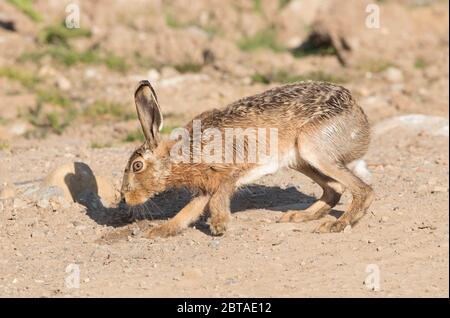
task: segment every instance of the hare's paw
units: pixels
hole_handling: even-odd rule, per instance
[[[314,231],[316,233],[332,233],[341,232],[345,229],[348,224],[347,222],[336,220],[338,221],[327,221],[318,226]]]
[[[155,227],[147,231],[146,235],[144,235],[148,238],[153,238],[160,237],[164,238],[166,237],[175,236],[179,232],[177,227],[173,226],[173,224],[169,223],[165,223],[163,224]]]
[[[208,220],[208,223],[212,234],[218,236],[222,235],[226,232],[228,225],[228,224],[230,217],[227,215],[221,215],[217,216],[215,215]]]
[[[289,222],[298,223],[307,221],[311,220],[311,216],[305,212],[297,211],[287,211],[289,212],[285,212],[281,218],[276,222],[280,223],[284,223]]]

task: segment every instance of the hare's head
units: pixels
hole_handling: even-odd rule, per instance
[[[165,190],[165,180],[168,174],[168,161],[165,155],[164,147],[160,147],[160,131],[163,124],[163,120],[161,112],[155,92],[148,81],[141,81],[138,86],[135,92],[135,100],[138,117],[145,137],[145,141],[131,156],[125,169],[123,179],[121,191],[122,200],[129,205],[133,206],[143,203],[157,193]]]

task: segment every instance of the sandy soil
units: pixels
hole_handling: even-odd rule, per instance
[[[128,8],[125,1],[118,1],[97,16],[89,15],[84,21],[95,31],[91,39],[73,39],[73,45],[81,49],[96,43],[102,48],[132,61],[136,50],[148,50],[148,56],[165,64],[163,68],[133,64],[122,73],[101,65],[81,64],[67,67],[48,57],[38,62],[19,62],[20,54],[43,48],[34,39],[37,35],[33,22],[9,4],[0,3],[0,19],[13,19],[17,26],[16,32],[0,29],[0,66],[24,69],[39,75],[42,87],[58,88],[81,112],[97,100],[114,100],[133,112],[132,92],[137,80],[152,77],[164,112],[171,126],[185,123],[192,115],[280,84],[259,82],[251,75],[285,68],[300,73],[321,70],[346,79],[343,85],[351,89],[368,115],[373,129],[373,139],[365,160],[371,173],[376,199],[361,222],[349,231],[333,234],[315,234],[311,232],[323,220],[306,223],[276,223],[288,209],[303,209],[321,195],[320,187],[294,170],[282,170],[238,191],[232,201],[233,216],[228,232],[222,237],[211,236],[204,218],[176,237],[150,240],[142,237],[143,231],[175,214],[189,200],[190,194],[183,190],[165,192],[141,209],[135,210],[131,219],[114,205],[124,166],[130,153],[140,142],[124,142],[124,137],[139,128],[137,120],[102,116],[94,120],[79,117],[60,133],[49,128],[46,134],[25,115],[39,101],[39,91],[10,76],[0,77],[0,297],[148,296],[153,297],[345,297],[449,297],[449,258],[448,21],[448,3],[430,0],[420,6],[413,1],[384,1],[382,5],[386,27],[383,41],[360,41],[363,49],[354,49],[347,57],[351,63],[343,67],[335,56],[315,55],[296,59],[290,53],[265,50],[246,52],[236,47],[235,41],[272,23],[279,29],[278,40],[286,44],[307,38],[307,28],[285,22],[299,15],[295,4],[304,3],[301,21],[310,26],[321,13],[311,1],[293,1],[278,14],[270,14],[279,9],[264,0],[261,13],[254,13],[251,1],[237,1],[238,5],[208,5],[205,0],[189,8],[175,1],[171,8],[184,27],[169,28],[164,18],[154,12],[162,12],[160,1],[138,1],[141,6]],[[66,194],[45,186],[45,181],[53,170],[75,164],[89,172],[80,179],[83,194],[75,202]],[[182,63],[201,63],[204,48],[212,48],[216,59],[213,65],[203,65],[200,71],[181,73],[172,66]],[[62,14],[63,5],[37,0],[35,8],[43,13],[42,27]],[[204,31],[187,26],[192,20],[221,30],[211,38],[205,37]],[[337,218],[345,209],[352,197],[346,194],[327,219]],[[371,288],[366,281],[374,268],[379,274],[379,288]],[[341,33],[360,21],[354,17],[339,27]],[[61,106],[44,101],[44,111],[61,111]],[[102,8],[106,1],[99,1],[96,5],[81,1],[85,9]],[[349,44],[363,37],[359,32],[351,33]],[[234,24],[213,19],[221,14]],[[56,181],[64,188],[66,175]],[[133,39],[127,47],[122,44],[124,38]],[[79,287],[73,284],[79,271]],[[378,61],[369,55],[375,51]]]

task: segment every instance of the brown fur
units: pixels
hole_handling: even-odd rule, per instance
[[[329,83],[309,81],[277,87],[257,95],[244,98],[233,103],[222,109],[215,109],[201,114],[194,119],[202,119],[202,130],[212,127],[217,128],[223,132],[225,128],[270,127],[278,129],[278,152],[281,157],[287,155],[289,151],[295,151],[295,160],[289,163],[290,167],[303,173],[318,183],[324,190],[323,196],[305,211],[290,211],[281,218],[281,222],[297,222],[318,219],[325,215],[337,204],[344,189],[349,189],[353,196],[353,200],[348,210],[336,222],[326,222],[317,228],[317,232],[340,232],[348,225],[354,225],[365,213],[373,198],[372,189],[345,167],[348,163],[361,157],[367,151],[370,135],[367,119],[363,111],[355,102],[347,89]],[[147,81],[142,81],[135,92],[137,110],[147,141],[133,153],[125,170],[122,189],[122,196],[128,204],[135,205],[143,203],[157,193],[173,187],[188,187],[199,195],[176,216],[160,227],[152,230],[148,236],[165,236],[174,235],[193,222],[208,208],[211,215],[209,221],[211,232],[216,235],[223,234],[230,217],[230,198],[238,185],[238,181],[259,166],[254,163],[207,163],[202,160],[200,163],[175,163],[169,158],[170,150],[176,141],[161,140],[158,132],[162,119],[155,93]],[[134,161],[141,161],[145,167],[136,174],[131,170]],[[193,130],[191,121],[186,127],[192,136]],[[244,148],[249,147],[246,140]]]

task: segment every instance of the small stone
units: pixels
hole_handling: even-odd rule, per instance
[[[373,239],[368,239],[367,243],[368,242],[370,244],[375,243],[375,240]]]
[[[19,198],[15,198],[17,199],[14,199],[13,204],[13,208],[16,209],[21,209],[27,207],[27,202]]]
[[[402,82],[404,78],[403,73],[400,69],[393,67],[389,67],[383,74],[386,79],[392,83],[397,83]]]
[[[92,68],[87,68],[89,69],[86,69],[84,73],[84,77],[87,79],[91,79],[97,77],[98,75],[98,71],[96,69]]]
[[[201,277],[202,275],[202,274],[201,270],[195,268],[193,269],[187,270],[182,272],[182,276],[188,279],[197,279]]]
[[[134,236],[137,236],[139,234],[140,230],[137,228],[133,228],[132,232],[130,233]]]
[[[208,245],[209,247],[218,248],[218,247],[220,244],[220,240],[213,239]]]
[[[164,78],[168,78],[178,76],[179,74],[173,67],[167,66],[163,66],[161,70],[161,76]]]
[[[38,201],[37,204],[38,207],[43,209],[47,209],[48,208],[50,204],[48,200],[46,199],[42,199]]]
[[[382,216],[380,220],[380,223],[386,223],[389,219],[390,218],[386,216]]]
[[[9,127],[9,131],[12,135],[16,135],[19,136],[23,135],[28,131],[29,125],[28,123],[20,121],[14,123]]]
[[[378,252],[382,250],[382,249],[379,245],[376,249]]]
[[[55,84],[56,84],[57,87],[64,91],[66,91],[70,90],[72,86],[70,81],[66,78],[62,76],[57,79]]]
[[[82,281],[85,283],[91,282],[90,281],[90,279],[88,278],[86,278]]]
[[[152,69],[148,71],[147,77],[150,82],[158,81],[160,78],[160,74],[157,69]]]
[[[87,227],[84,225],[79,225],[75,227],[75,230],[78,231],[84,231]]]
[[[347,225],[344,229],[343,232],[347,234],[348,234],[352,233],[352,229],[351,225]]]

